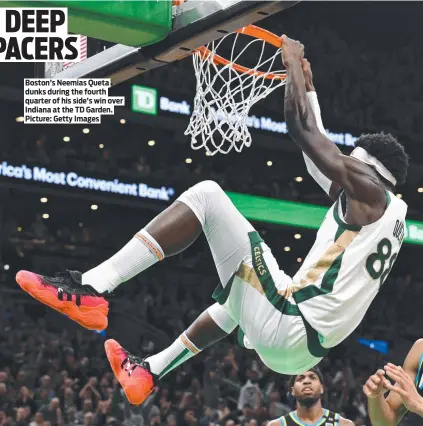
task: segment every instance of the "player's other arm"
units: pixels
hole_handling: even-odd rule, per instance
[[[316,124],[321,134],[328,138],[327,134],[322,121],[320,107],[318,100],[316,91],[313,82],[313,77],[310,64],[307,59],[302,59],[301,63],[307,95],[310,105],[316,120]],[[337,183],[333,182],[324,175],[307,155],[303,151],[303,154],[307,170],[310,175],[316,182],[330,197],[334,202],[338,197],[340,188]]]
[[[339,149],[326,137],[322,135],[317,126],[316,120],[307,97],[301,63],[304,47],[298,42],[290,39],[284,35],[282,39],[282,58],[287,70],[287,81],[285,89],[285,116],[289,133],[295,142],[317,167],[330,181],[334,182],[344,189],[350,197],[369,205],[382,204],[386,202],[385,194],[381,187],[369,178],[360,162],[343,155]]]
[[[375,375],[370,376],[363,388],[363,390],[368,399],[368,410],[372,426],[394,426],[398,425],[408,409],[423,417],[423,398],[418,395],[414,382],[417,374],[420,357],[423,352],[423,338],[415,343],[406,358],[403,368],[397,367],[395,368],[386,366],[384,370],[378,370]],[[398,382],[393,386],[386,380],[386,375],[391,377],[398,374]],[[387,390],[392,390],[387,398],[383,397]]]

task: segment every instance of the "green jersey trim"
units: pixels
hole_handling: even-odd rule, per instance
[[[249,233],[253,263],[253,267],[263,289],[265,296],[274,307],[284,315],[299,316],[302,318],[305,328],[307,336],[307,343],[310,354],[321,359],[330,351],[321,345],[321,340],[316,330],[314,330],[301,313],[297,305],[293,304],[279,294],[271,274],[263,257],[263,251],[261,245],[263,241],[259,234],[255,231]],[[220,304],[224,304],[228,299],[235,275],[234,274],[224,288],[220,282],[213,294],[213,298]],[[243,333],[241,330],[237,333]]]
[[[358,232],[363,228],[361,226],[357,225],[348,224],[344,222],[339,215],[339,208],[340,198],[342,197],[339,197],[334,206],[333,210],[334,218],[338,225],[342,230],[348,230]]]
[[[312,284],[305,287],[299,290],[292,295],[296,303],[299,304],[314,297],[331,293],[339,273],[342,263],[343,256],[345,252],[344,250],[335,260],[330,267],[323,276],[320,288]]]
[[[422,381],[423,375],[423,370],[422,372],[423,364],[423,354],[422,354],[419,361],[419,365],[418,370],[415,381],[415,385],[420,394],[423,393],[423,379]]]
[[[339,209],[340,201],[342,194],[343,193],[341,193],[336,202],[333,209],[334,218],[337,223],[339,227],[337,234],[335,237],[335,241],[339,236],[338,233],[343,231],[344,230],[348,230],[358,232],[362,229],[362,226],[350,224],[347,224],[339,215]],[[386,208],[390,205],[391,201],[391,197],[390,193],[386,190],[385,189],[386,199]]]

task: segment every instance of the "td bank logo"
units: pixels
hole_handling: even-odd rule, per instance
[[[146,114],[157,115],[157,90],[153,88],[146,87],[142,86],[134,85],[132,87],[132,111]]]

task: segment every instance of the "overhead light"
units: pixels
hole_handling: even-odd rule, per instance
[[[300,239],[301,238],[301,234],[298,234],[298,233],[294,235],[295,240],[296,239]]]
[[[79,227],[83,227],[83,223],[81,222],[79,222],[78,225]]]
[[[65,136],[64,138],[63,136],[63,141],[65,142],[69,142],[70,141],[70,137],[69,136]]]
[[[396,194],[396,197],[400,199],[404,198],[402,197],[404,196],[400,193]]]
[[[295,176],[295,181],[298,182],[302,182],[303,180],[304,179],[300,176],[296,177]]]
[[[149,140],[148,143],[149,146],[154,146],[155,145],[155,141],[153,140]]]
[[[4,265],[4,270],[6,270],[6,271],[10,269],[10,266],[7,264]]]
[[[16,117],[15,121],[16,119],[16,123],[17,122],[19,123],[24,122],[24,117],[20,116]]]
[[[99,148],[102,149],[104,148],[104,144],[100,143],[102,144],[99,144]]]
[[[90,129],[89,128],[85,128],[81,131],[85,134],[86,134],[90,133]]]
[[[98,205],[93,204],[92,206],[91,204],[91,210],[98,210]]]
[[[41,203],[47,203],[48,199],[45,197],[43,197],[40,199]]]
[[[49,218],[49,214],[48,213],[44,213],[42,216],[43,219],[48,219]]]
[[[421,187],[416,190],[420,193],[423,193],[423,188]]]
[[[298,263],[301,263],[302,262],[302,258],[300,257],[298,257],[297,260]]]
[[[268,162],[267,160],[267,166],[269,166],[269,167],[273,165],[273,162],[269,160]]]
[[[20,232],[22,231],[22,227],[17,227],[17,231]]]
[[[126,120],[124,119],[120,119],[120,123],[123,124],[127,123],[126,122]]]
[[[186,158],[185,161],[187,164],[191,164],[192,163],[192,159],[190,158]]]
[[[210,151],[206,151],[206,156],[211,156],[212,155]]]
[[[286,246],[285,248],[284,246],[284,251],[288,252],[292,249],[288,246]]]

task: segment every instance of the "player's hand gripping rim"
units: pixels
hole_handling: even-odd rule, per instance
[[[296,62],[300,62],[304,56],[304,45],[297,41],[291,39],[285,35],[281,36],[282,42],[282,59],[283,63],[287,68]]]
[[[301,64],[307,92],[314,91],[315,91],[315,89],[313,83],[313,76],[310,63],[306,58],[302,58],[301,60]]]

